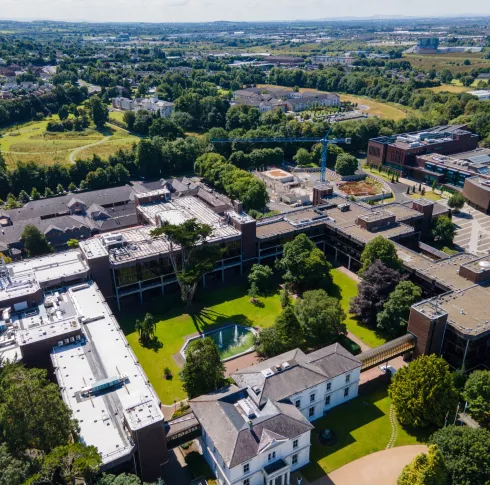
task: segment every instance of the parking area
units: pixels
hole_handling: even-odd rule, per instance
[[[465,204],[464,208],[457,214],[453,214],[453,221],[456,226],[456,234],[454,240],[454,244],[460,247],[462,250],[471,252],[475,254],[488,254],[490,251],[490,216],[483,213]],[[445,204],[447,201],[440,201],[441,204]]]

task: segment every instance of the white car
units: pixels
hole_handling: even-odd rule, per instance
[[[381,371],[385,373],[390,372],[390,373],[392,377],[395,375],[396,371],[396,369],[389,365],[381,365],[383,366],[379,366],[379,368]]]

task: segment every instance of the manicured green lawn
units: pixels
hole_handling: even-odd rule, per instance
[[[229,286],[221,286],[211,289],[198,291],[196,301],[190,309],[184,308],[177,294],[155,299],[143,307],[138,305],[131,309],[125,309],[116,315],[132,348],[161,400],[165,404],[173,404],[174,400],[178,401],[186,397],[178,375],[180,369],[173,357],[181,350],[187,336],[200,331],[208,331],[218,325],[233,323],[264,328],[271,326],[281,311],[279,293],[259,298],[260,304],[255,306],[249,301],[246,284],[236,284]],[[376,346],[386,342],[371,330],[363,327],[348,313],[349,302],[357,293],[357,283],[336,268],[332,272],[334,285],[328,292],[333,296],[338,297],[347,316],[346,323],[348,330],[370,346]],[[136,319],[142,319],[146,312],[151,312],[157,321],[156,334],[159,344],[152,348],[142,347],[134,327]],[[173,375],[173,380],[165,380],[163,373],[165,366],[169,368]],[[244,347],[249,348],[249,343],[245,342]]]
[[[392,429],[389,416],[390,402],[386,389],[379,389],[367,394],[362,395],[349,402],[335,408],[326,416],[314,422],[315,428],[311,434],[310,464],[301,470],[302,473],[308,481],[314,480],[348,463],[371,453],[385,449],[391,437]],[[423,442],[426,438],[425,434],[417,436],[398,425],[398,435],[395,442],[395,446],[409,445]],[[332,429],[336,436],[337,442],[330,446],[320,444],[317,438],[317,430],[321,431],[326,428]]]
[[[131,311],[125,310],[117,316],[130,344],[158,395],[164,404],[171,404],[186,397],[178,375],[180,369],[172,356],[179,352],[185,341],[185,337],[196,332],[210,330],[213,326],[234,323],[265,328],[273,324],[281,310],[278,293],[265,297],[260,297],[261,305],[254,305],[249,302],[246,286],[236,285],[198,291],[196,302],[190,310],[183,308],[177,293],[167,298],[157,298],[145,307],[138,307]],[[142,347],[134,328],[135,320],[143,317],[145,312],[151,312],[157,321],[156,335],[162,347],[153,349]],[[165,380],[163,373],[164,367],[169,367],[173,375],[173,380]]]
[[[371,347],[376,347],[386,342],[386,339],[377,335],[374,331],[359,324],[357,320],[349,312],[349,308],[350,300],[356,296],[358,291],[356,282],[348,276],[337,269],[333,269],[332,272],[333,282],[335,286],[332,296],[335,296],[340,299],[342,308],[343,308],[347,316],[345,322],[348,330],[364,342]]]

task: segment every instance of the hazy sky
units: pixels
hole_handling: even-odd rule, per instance
[[[458,0],[430,1],[424,0],[234,0],[0,0],[0,18],[25,20],[34,19],[104,21],[195,22],[223,20],[243,21],[268,20],[325,19],[339,17],[366,17],[384,15],[417,16],[450,16],[462,14],[490,15],[490,2],[486,0],[474,0],[470,2],[462,2]]]

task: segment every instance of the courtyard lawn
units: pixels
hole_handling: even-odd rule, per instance
[[[179,294],[174,294],[154,299],[143,307],[138,305],[115,314],[132,348],[161,400],[165,404],[173,404],[174,400],[178,401],[186,397],[179,378],[180,369],[173,356],[179,353],[187,337],[200,331],[204,332],[225,324],[238,324],[263,328],[271,326],[281,311],[278,292],[259,298],[260,302],[257,306],[250,303],[247,293],[247,286],[243,283],[198,291],[195,302],[190,309],[185,308],[180,301]],[[346,321],[347,329],[372,348],[386,342],[373,331],[360,325],[348,312],[350,300],[357,294],[357,283],[338,269],[332,269],[333,285],[327,292],[341,300],[341,304],[347,316]],[[142,346],[134,329],[136,319],[142,319],[146,312],[151,312],[157,322],[156,329],[157,343],[150,348]],[[174,377],[170,380],[164,379],[164,370],[167,366]],[[243,343],[244,349],[249,348],[249,339]]]
[[[351,314],[349,312],[350,300],[356,296],[358,292],[357,286],[357,282],[338,269],[333,269],[332,274],[334,287],[332,291],[329,291],[330,294],[340,299],[341,305],[347,316],[345,321],[348,331],[350,332],[363,341],[363,342],[371,347],[375,347],[381,345],[386,342],[386,339],[376,334],[376,332],[364,326],[360,325],[356,318]]]
[[[364,394],[346,403],[335,408],[324,417],[314,422],[315,429],[311,433],[310,464],[300,470],[309,482],[317,479],[350,462],[377,451],[384,450],[387,446],[392,435],[392,426],[390,420],[390,406],[391,402],[386,389],[378,389],[368,394]],[[414,435],[397,424],[397,437],[393,446],[411,445],[423,442],[426,438],[426,433]],[[337,442],[330,446],[320,444],[317,437],[317,432],[326,428],[332,429],[336,436]]]
[[[172,356],[179,352],[185,341],[185,337],[199,331],[208,331],[215,326],[231,323],[264,328],[272,325],[281,310],[278,293],[259,298],[261,304],[257,305],[250,303],[247,294],[247,287],[242,284],[199,291],[197,295],[197,300],[190,310],[183,308],[177,293],[169,297],[155,299],[145,307],[137,307],[132,311],[125,310],[117,316],[130,344],[158,395],[164,404],[173,404],[174,400],[178,401],[186,397],[178,375],[180,369]],[[143,317],[145,312],[151,312],[157,321],[156,334],[161,346],[155,345],[153,349],[142,347],[134,328],[135,320]],[[173,375],[173,380],[166,380],[162,372],[168,366]]]

